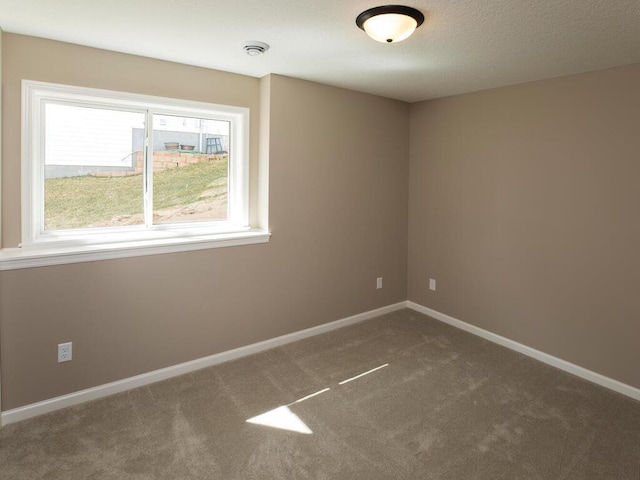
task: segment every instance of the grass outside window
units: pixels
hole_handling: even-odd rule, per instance
[[[127,176],[86,176],[45,179],[45,230],[51,230],[113,226],[144,225],[144,205],[142,193],[142,174]],[[227,215],[228,187],[228,157],[197,163],[153,173],[153,211],[154,223],[172,223],[193,221],[204,217],[225,220]]]

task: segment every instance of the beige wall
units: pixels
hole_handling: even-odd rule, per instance
[[[1,116],[2,108],[2,93],[3,89],[2,84],[2,44],[4,33],[0,28],[0,189],[1,191],[2,173],[2,114]],[[2,248],[2,198],[0,198],[0,248]]]
[[[0,112],[2,111],[2,44],[4,33],[0,28]],[[2,181],[2,117],[0,113],[0,185]],[[0,196],[0,248],[2,248],[2,200]],[[1,396],[2,376],[1,347],[0,349],[0,410],[2,409]],[[1,316],[0,319],[0,345],[1,343],[1,338],[2,333],[1,326]],[[0,290],[2,285],[0,280]]]
[[[3,165],[3,206],[6,247],[19,242],[20,128],[20,79],[24,78],[251,107],[252,120],[252,160],[258,159],[258,144],[268,145],[271,243],[267,244],[0,272],[0,349],[2,369],[2,406],[4,410],[212,354],[359,313],[406,299],[407,188],[408,168],[408,106],[404,103],[278,76],[262,81],[247,77],[5,33],[3,48],[3,78],[5,87]],[[268,95],[269,141],[259,141],[260,90]],[[66,341],[74,341],[74,361],[64,364],[56,364],[56,344]],[[385,289],[375,290],[375,277],[384,276]]]
[[[408,296],[411,300],[636,387],[640,387],[640,303],[638,299],[640,284],[640,64],[419,103],[411,105]],[[437,292],[428,291],[429,277],[437,279]]]

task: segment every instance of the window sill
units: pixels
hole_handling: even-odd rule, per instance
[[[0,250],[0,271],[85,262],[92,261],[181,252],[225,247],[265,243],[269,243],[270,233],[262,230],[251,231],[189,237],[125,242],[108,244],[73,246],[43,246],[19,248],[5,248]]]

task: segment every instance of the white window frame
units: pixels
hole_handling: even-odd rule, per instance
[[[216,234],[228,241],[235,233],[242,234],[250,231],[249,218],[249,108],[213,104],[97,89],[23,80],[22,85],[23,108],[22,181],[22,248],[49,246],[64,247],[99,245],[113,245],[124,242],[156,242],[166,240],[176,243],[184,242],[191,243],[195,240],[215,239]],[[218,221],[164,225],[96,228],[44,231],[44,108],[47,102],[60,102],[142,112],[146,114],[145,145],[146,155],[152,156],[152,146],[149,141],[152,115],[161,114],[183,116],[194,116],[230,122],[229,183],[228,205],[229,209],[228,221]],[[150,161],[146,161],[144,180],[148,185],[147,212],[152,206],[152,170]]]

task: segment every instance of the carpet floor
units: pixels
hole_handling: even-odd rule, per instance
[[[229,480],[276,479],[352,480],[356,479],[511,480],[640,480],[640,403],[411,311],[404,310],[275,349],[92,402],[0,428],[0,479],[214,479]]]

